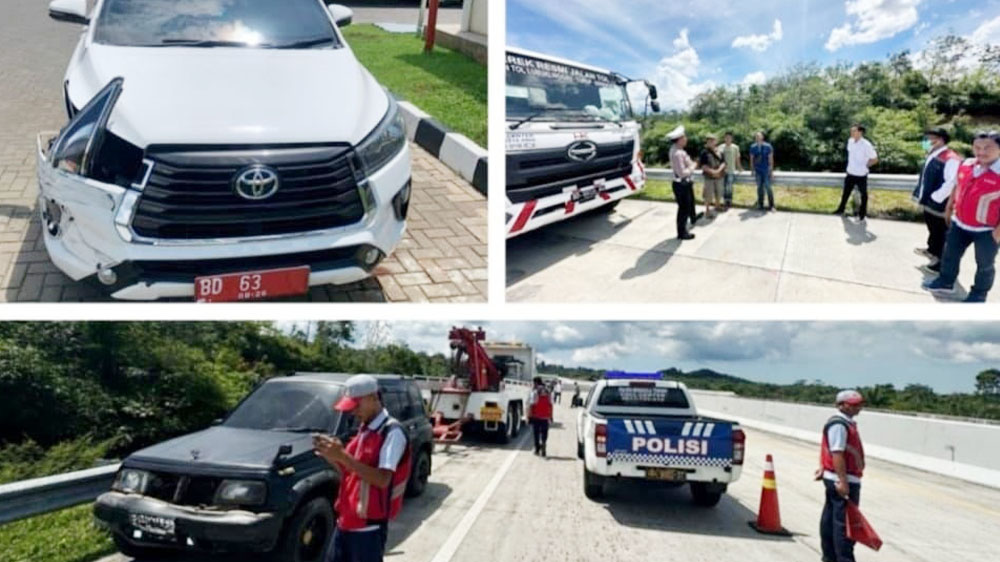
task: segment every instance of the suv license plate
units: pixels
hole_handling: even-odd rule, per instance
[[[305,294],[308,290],[310,270],[308,266],[198,277],[195,278],[195,299],[199,302],[220,302],[243,301]]]
[[[592,201],[597,195],[597,188],[591,185],[590,187],[582,188],[576,190],[572,193],[571,200],[577,203]]]
[[[175,519],[136,513],[130,513],[130,524],[137,529],[155,535],[165,537],[173,537],[175,533]]]
[[[647,479],[669,481],[686,481],[686,472],[680,470],[663,468],[646,468],[645,470]]]

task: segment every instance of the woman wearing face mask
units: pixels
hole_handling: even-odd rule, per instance
[[[913,199],[922,209],[928,231],[927,248],[916,248],[915,252],[932,260],[929,264],[920,268],[926,273],[936,276],[940,273],[942,256],[948,227],[944,218],[947,202],[956,184],[958,169],[962,162],[961,156],[947,146],[951,136],[945,129],[938,127],[926,131],[922,146],[927,156],[921,171],[919,181],[913,193]]]
[[[1000,133],[993,131],[976,134],[973,144],[974,158],[966,160],[959,168],[954,194],[949,198],[944,217],[949,226],[943,254],[940,276],[924,284],[925,288],[936,295],[953,296],[961,258],[969,245],[974,245],[977,268],[974,283],[965,302],[984,302],[993,284],[995,275],[995,260],[1000,244]]]

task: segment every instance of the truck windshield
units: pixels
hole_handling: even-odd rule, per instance
[[[216,46],[262,48],[314,48],[339,46],[339,42],[328,17],[320,3],[315,0],[152,0],[106,0],[97,19],[94,38],[95,42],[108,45],[158,47],[180,46],[185,47],[211,47]]]
[[[536,58],[508,53],[507,59],[506,111],[508,120],[519,120],[531,117],[535,120],[558,121],[580,120],[589,121],[605,120],[619,122],[630,117],[630,109],[624,84],[611,75]]]
[[[631,407],[687,409],[690,405],[683,391],[677,388],[627,386],[608,386],[603,389],[598,399],[598,406],[613,407]]]
[[[318,383],[294,382],[279,382],[263,384],[243,401],[230,415],[222,425],[229,427],[264,430],[303,431],[331,431],[335,429],[338,416],[331,408],[339,396],[339,386]]]

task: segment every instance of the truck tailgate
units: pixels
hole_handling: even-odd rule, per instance
[[[709,466],[723,467],[731,465],[733,456],[732,423],[719,420],[703,421],[649,417],[607,417],[607,457],[609,461],[646,466],[690,467]]]

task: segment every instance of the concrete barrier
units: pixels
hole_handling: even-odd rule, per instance
[[[926,416],[867,411],[859,416],[858,423],[868,456],[1000,489],[1000,436],[1000,424],[987,422],[963,421]],[[735,420],[745,426],[819,444],[824,424],[834,412],[833,406],[828,407],[739,397],[731,393],[691,390],[698,409],[702,414]]]

